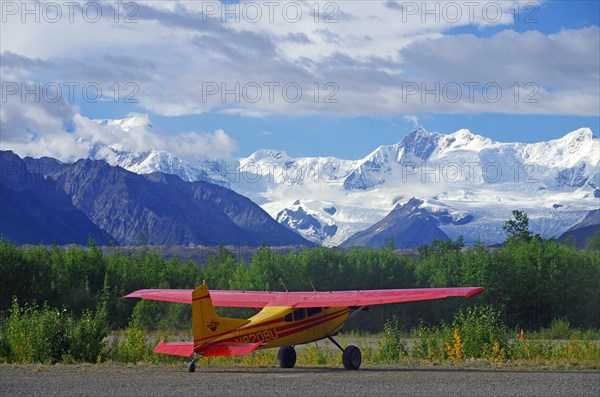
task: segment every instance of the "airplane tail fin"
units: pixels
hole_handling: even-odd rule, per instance
[[[198,345],[206,343],[235,329],[249,323],[249,320],[232,318],[221,317],[217,315],[213,305],[207,285],[203,283],[192,292],[192,316],[194,340],[194,345]]]

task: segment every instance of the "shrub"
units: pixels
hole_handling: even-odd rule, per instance
[[[569,339],[572,332],[569,321],[563,318],[554,318],[550,324],[549,328],[544,329],[540,332],[540,336],[545,339]]]
[[[398,319],[396,316],[392,316],[392,318],[387,320],[384,325],[383,335],[380,341],[379,359],[383,362],[393,363],[401,360],[401,358],[406,356],[407,352],[405,344],[402,340],[398,324]]]
[[[66,360],[95,362],[104,348],[103,339],[109,333],[106,324],[106,314],[104,310],[92,311],[85,311],[80,319],[76,319],[64,309],[51,308],[45,303],[40,309],[35,304],[20,306],[18,301],[14,299],[8,320],[2,322],[0,340],[0,357],[8,362],[27,364],[32,363],[44,363],[51,364]]]
[[[417,330],[417,336],[413,353],[413,357],[425,359],[435,362],[442,362],[446,360],[445,341],[449,340],[449,328],[443,323],[438,326],[427,326],[421,322]]]
[[[11,346],[10,346],[7,334],[7,328],[6,321],[0,317],[0,362],[7,362],[11,354]]]
[[[458,328],[454,328],[453,335],[453,344],[446,342],[445,347],[445,351],[448,357],[452,362],[456,362],[464,360],[464,348],[465,344],[462,340]]]
[[[111,347],[110,354],[111,359],[118,362],[129,363],[135,363],[145,361],[149,355],[149,348],[146,343],[144,332],[140,329],[135,320],[132,320],[124,331],[122,336],[117,335]]]
[[[312,344],[307,344],[304,349],[303,354],[299,357],[299,361],[307,365],[325,366],[326,365],[334,365],[335,361],[334,355],[330,348],[326,345],[319,346]]]
[[[533,341],[527,340],[523,341],[517,340],[509,351],[509,357],[513,360],[540,361],[547,361],[557,363],[591,362],[596,363],[600,362],[600,348],[596,342],[591,340],[581,340],[577,338],[573,338],[566,342],[561,342],[554,340],[537,340]]]
[[[70,325],[68,334],[70,347],[69,352],[71,357],[77,361],[90,362],[100,362],[102,354],[106,347],[103,340],[108,334],[108,328],[106,310],[104,307],[94,312],[85,309],[81,317]]]
[[[11,307],[9,320],[6,329],[6,342],[9,347],[10,354],[7,361],[25,364],[34,363],[58,363],[68,351],[68,340],[65,332],[70,319],[65,310],[52,309],[45,305],[40,309],[33,305],[26,305],[21,308],[15,298]]]
[[[491,306],[484,306],[477,305],[460,311],[454,317],[453,324],[453,328],[460,338],[464,346],[464,354],[465,358],[486,358],[494,360],[503,360],[506,355],[506,351],[508,344],[508,333],[506,325],[500,319],[500,313]],[[455,341],[456,336],[452,337]]]

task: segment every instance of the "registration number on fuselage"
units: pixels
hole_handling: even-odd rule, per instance
[[[235,339],[236,342],[247,343],[269,342],[277,339],[278,335],[276,329],[273,328],[245,335]]]

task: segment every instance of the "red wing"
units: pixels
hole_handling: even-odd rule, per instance
[[[266,306],[276,297],[283,293],[279,292],[245,291],[225,290],[210,290],[211,299],[214,306],[225,307],[237,307],[262,308]],[[190,304],[192,303],[192,289],[141,289],[124,296],[126,298],[138,298],[162,301]]]
[[[477,287],[461,287],[457,288],[439,288],[405,289],[373,290],[351,291],[313,292],[293,292],[281,294],[268,304],[271,306],[316,307],[347,306],[366,306],[406,302],[440,299],[451,297],[469,297],[483,292],[485,288]]]
[[[139,298],[153,300],[175,302],[179,303],[192,304],[192,289],[141,289],[133,292],[123,297],[126,298]]]
[[[287,306],[300,308],[305,307],[360,306],[365,306],[446,298],[451,297],[469,297],[485,291],[480,287],[461,287],[457,288],[434,288],[412,289],[367,290],[357,291],[307,292],[275,292],[241,291],[210,290],[211,297],[215,306],[247,307],[282,306]]]
[[[364,306],[448,298],[449,297],[468,297],[484,292],[482,287],[460,287],[458,288],[391,289],[386,290],[341,291],[323,292],[272,292],[248,291],[211,290],[210,293],[214,306],[260,308],[267,306],[314,307],[349,306]],[[125,297],[130,298],[140,298],[191,304],[192,290],[167,290],[151,289],[135,291]]]

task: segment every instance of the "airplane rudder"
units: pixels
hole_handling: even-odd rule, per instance
[[[192,317],[194,336],[195,341],[203,343],[207,342],[223,334],[248,323],[249,320],[221,317],[217,314],[212,302],[207,285],[204,283],[193,291],[192,298]]]
[[[195,289],[192,294],[192,317],[194,337],[195,341],[201,340],[207,337],[207,331],[214,327],[210,324],[214,324],[218,317],[214,309],[207,284],[203,283]]]

